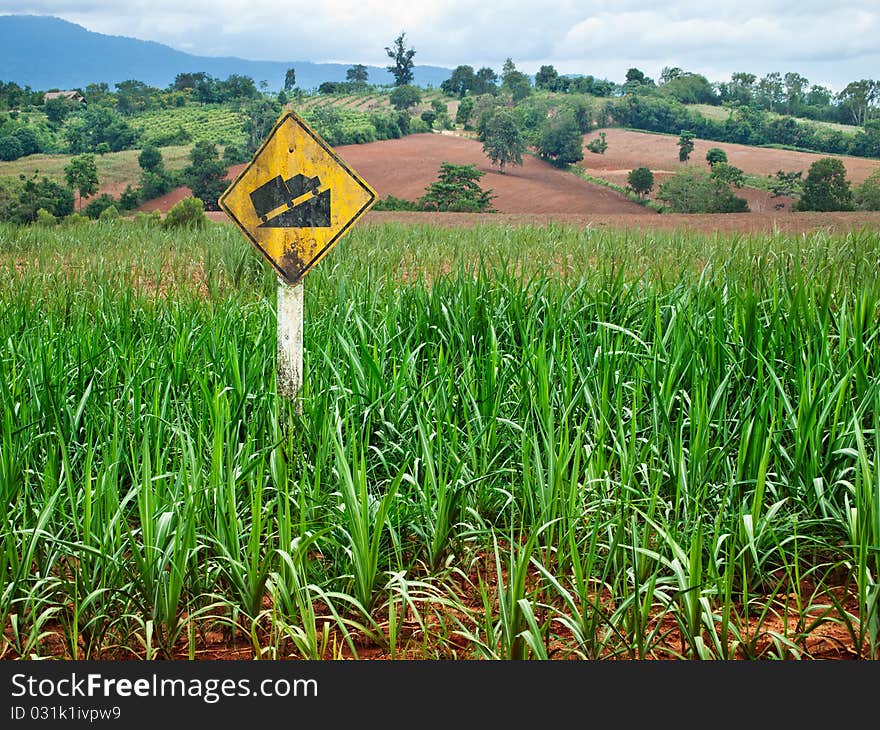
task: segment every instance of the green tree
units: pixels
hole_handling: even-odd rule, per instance
[[[803,187],[803,171],[795,171],[787,172],[780,170],[771,178],[771,188],[772,197],[799,197]]]
[[[171,188],[171,182],[165,170],[161,151],[153,145],[145,145],[137,159],[142,170],[140,177],[140,191],[139,196],[144,200],[151,200],[167,193]]]
[[[836,158],[826,157],[815,161],[810,167],[806,178],[804,182],[802,195],[793,208],[799,211],[839,211],[852,209],[852,192],[849,182],[846,177],[846,170],[841,160]]]
[[[361,86],[366,86],[368,82],[368,70],[366,66],[362,64],[355,64],[346,70],[346,81],[354,85]]]
[[[12,161],[17,159],[22,156],[22,148],[20,143],[16,137],[10,134],[0,137],[0,160],[5,161]]]
[[[475,83],[472,92],[474,95],[489,94],[497,94],[498,90],[497,88],[498,76],[493,69],[486,67],[482,67],[475,72]]]
[[[573,114],[566,111],[557,114],[544,122],[536,147],[542,157],[560,166],[571,164],[583,159],[583,142],[579,128]]]
[[[36,219],[38,210],[42,208],[48,211],[60,219],[72,213],[74,209],[74,194],[72,189],[57,182],[44,177],[38,182],[35,177],[26,180],[20,190],[19,198],[12,212],[12,220],[19,223],[30,223]]]
[[[880,169],[873,172],[855,191],[854,196],[855,206],[862,210],[880,211]]]
[[[431,183],[426,189],[426,193],[419,201],[420,207],[425,210],[463,212],[488,212],[492,210],[491,201],[494,197],[491,190],[483,190],[478,183],[485,173],[481,172],[473,165],[459,165],[443,162],[439,170],[438,181]]]
[[[717,163],[726,163],[728,159],[725,151],[717,147],[712,147],[707,151],[706,156],[707,163],[711,167]]]
[[[712,166],[710,174],[712,178],[722,183],[738,188],[744,187],[745,182],[745,178],[743,170],[725,162],[718,162]]]
[[[861,126],[865,124],[870,115],[871,110],[880,102],[880,82],[869,79],[850,82],[836,97],[838,102],[842,109],[846,110],[853,124]]]
[[[49,121],[55,125],[59,125],[71,114],[75,111],[78,105],[65,97],[55,97],[45,102],[43,109]]]
[[[469,92],[473,91],[477,80],[472,66],[466,65],[458,65],[452,72],[449,78],[441,83],[440,87],[443,92],[449,96],[457,96],[462,99]]]
[[[413,48],[405,49],[405,33],[401,32],[399,36],[395,39],[391,47],[385,47],[386,54],[392,59],[393,64],[385,68],[394,76],[395,82],[395,86],[402,86],[411,84],[414,78],[413,70],[414,66],[413,58],[416,52]]]
[[[502,89],[506,90],[511,96],[513,102],[516,103],[528,97],[532,93],[531,83],[527,75],[517,70],[512,60],[507,58],[502,70]]]
[[[253,101],[248,105],[245,111],[247,115],[244,124],[244,130],[247,135],[247,151],[251,153],[255,152],[274,125],[282,109],[277,101],[264,96]]]
[[[465,129],[469,128],[470,119],[474,109],[475,102],[473,97],[465,97],[459,104],[458,108],[456,111],[455,122],[462,125]]]
[[[138,157],[138,162],[142,170],[162,174],[164,171],[164,164],[161,152],[156,146],[147,143],[143,148]]]
[[[65,179],[70,188],[77,191],[79,195],[79,210],[82,211],[82,204],[84,196],[90,196],[97,192],[99,184],[98,174],[94,156],[90,154],[84,154],[73,158],[64,169]]]
[[[390,94],[389,99],[394,108],[399,111],[404,111],[418,104],[421,100],[421,92],[417,87],[410,85],[401,85],[393,89]]]
[[[286,91],[290,91],[294,89],[296,85],[296,77],[295,68],[291,67],[286,70],[283,88]]]
[[[554,66],[550,65],[542,65],[539,69],[535,76],[535,88],[551,91],[556,91],[560,76]]]
[[[625,75],[625,83],[628,84],[638,86],[649,85],[653,85],[654,81],[648,77],[640,69],[632,67],[628,69]]]
[[[139,134],[121,116],[114,111],[106,107],[97,107],[91,106],[87,110],[71,119],[63,128],[63,132],[72,153],[77,154],[96,151],[98,144],[106,142],[114,152],[133,148]]]
[[[652,171],[648,167],[642,166],[630,171],[627,178],[629,188],[638,196],[643,197],[650,193],[654,186],[654,176]]]
[[[809,83],[808,79],[798,73],[793,72],[789,72],[784,75],[783,80],[785,91],[785,111],[789,114],[797,114],[803,106],[805,98],[805,90]]]
[[[191,152],[191,164],[184,169],[184,179],[192,191],[193,196],[203,201],[206,210],[219,210],[217,201],[228,185],[226,178],[227,170],[226,164],[220,160],[217,148],[213,142],[203,140],[196,143]]]
[[[694,149],[694,140],[696,135],[692,132],[688,130],[681,131],[679,139],[677,143],[679,147],[679,160],[682,162],[687,162]]]
[[[522,155],[526,150],[526,145],[516,119],[510,111],[500,110],[491,116],[486,123],[482,139],[483,143],[483,151],[489,158],[493,164],[498,164],[502,175],[506,164],[522,165]]]
[[[477,132],[480,139],[484,137],[487,124],[491,118],[500,107],[499,100],[494,96],[490,94],[484,94],[475,99],[473,111],[471,117],[473,121],[473,127]]]

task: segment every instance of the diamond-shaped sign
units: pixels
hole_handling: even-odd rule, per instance
[[[287,111],[277,122],[249,164],[220,197],[219,205],[288,284],[296,284],[330,249],[371,206],[377,197],[373,189],[338,157],[332,148],[295,113]]]

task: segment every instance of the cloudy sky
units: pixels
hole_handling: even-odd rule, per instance
[[[56,15],[98,32],[157,41],[197,55],[232,55],[255,60],[295,61],[300,60],[387,65],[384,49],[404,30],[417,64],[491,66],[498,72],[506,57],[511,57],[520,69],[533,74],[541,64],[552,63],[561,73],[583,73],[622,82],[626,70],[634,65],[656,79],[664,66],[676,66],[706,75],[712,81],[726,80],[734,71],[747,71],[761,76],[772,71],[797,71],[816,83],[840,90],[849,80],[880,77],[880,0],[747,0],[708,2],[704,0],[561,0],[524,2],[463,0],[221,0],[0,0],[0,12]]]

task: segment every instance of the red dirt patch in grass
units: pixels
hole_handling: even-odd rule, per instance
[[[555,222],[573,225],[629,229],[683,230],[726,233],[800,233],[817,230],[844,232],[865,228],[880,229],[880,212],[823,213],[790,213],[791,199],[773,198],[765,191],[747,187],[738,192],[748,200],[752,213],[704,215],[655,214],[613,191],[557,169],[532,156],[525,156],[523,167],[514,167],[503,175],[490,165],[479,142],[450,134],[418,134],[396,140],[338,147],[339,156],[372,185],[380,197],[391,195],[413,200],[421,196],[426,186],[436,178],[441,161],[475,165],[485,173],[481,186],[494,190],[496,214],[476,214],[391,212],[370,211],[363,220],[367,225],[389,222],[419,223],[447,227],[471,227],[482,224],[539,225]],[[628,170],[644,163],[655,168],[658,184],[678,167],[676,137],[608,129],[609,150],[604,156],[587,152],[583,163],[589,174],[625,185]],[[800,169],[822,155],[723,144],[699,140],[691,164],[696,166],[699,155],[711,146],[726,148],[730,162],[749,172],[782,169]],[[185,186],[144,204],[138,210],[166,212],[178,201],[192,193]],[[848,166],[853,165],[850,175],[865,177],[880,165],[880,161],[857,158],[843,158]],[[242,164],[231,167],[227,177],[231,180],[246,167]],[[222,211],[207,214],[215,221],[229,220]]]
[[[685,166],[709,169],[704,157],[710,148],[717,147],[725,151],[729,164],[738,167],[748,174],[766,176],[775,174],[778,170],[791,171],[803,170],[805,175],[812,162],[825,157],[837,157],[844,162],[851,183],[860,183],[880,167],[880,161],[874,159],[758,147],[696,139],[694,150],[688,163],[678,162],[678,136],[611,128],[600,130],[606,134],[608,149],[603,155],[584,150],[584,160],[580,163],[589,174],[626,186],[627,173],[635,167],[646,166],[656,173],[672,173]],[[600,129],[583,137],[586,143],[597,137]]]
[[[410,200],[421,197],[430,183],[436,180],[441,163],[473,164],[486,175],[479,181],[482,189],[491,189],[496,197],[492,204],[498,211],[508,213],[555,213],[600,214],[619,213],[654,216],[653,212],[628,200],[614,191],[585,181],[529,155],[523,156],[523,166],[508,166],[504,175],[491,165],[479,142],[452,135],[436,134],[417,134],[398,139],[359,145],[347,145],[336,148],[337,153],[372,186],[380,197],[391,195]]]
[[[529,155],[523,156],[523,166],[510,166],[503,175],[489,163],[479,142],[452,135],[430,133],[411,135],[400,139],[356,145],[346,145],[335,148],[341,159],[366,180],[382,198],[391,195],[410,200],[421,197],[430,183],[436,180],[441,163],[472,164],[486,174],[480,181],[482,189],[491,189],[494,195],[493,206],[502,213],[557,214],[620,214],[656,217],[654,212],[629,200],[612,190],[586,181]],[[138,210],[168,210],[176,202],[191,193],[188,188],[180,188],[143,205]],[[228,176],[231,180],[243,169],[244,165],[231,167]]]

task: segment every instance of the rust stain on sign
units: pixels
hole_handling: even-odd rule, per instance
[[[343,161],[321,137],[293,112],[286,112],[277,122],[249,164],[220,197],[219,205],[288,284],[297,284],[374,203],[376,195],[372,188]]]

